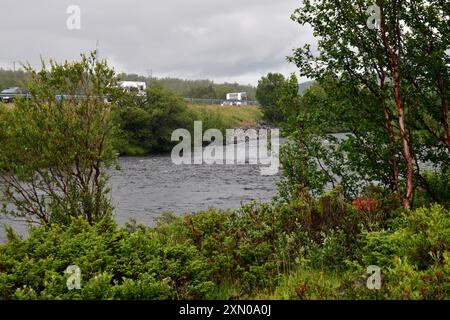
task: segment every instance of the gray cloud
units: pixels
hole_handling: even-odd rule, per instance
[[[2,0],[1,6],[0,33],[3,48],[0,52],[0,66],[11,67],[13,61],[27,61],[34,65],[38,64],[40,56],[60,60],[77,58],[81,52],[87,52],[95,47],[97,38],[100,43],[100,55],[108,60],[118,71],[146,74],[150,68],[156,76],[174,76],[193,79],[208,78],[217,81],[235,81],[255,84],[260,77],[268,72],[281,72],[285,74],[296,71],[296,67],[286,62],[286,57],[296,47],[314,40],[311,31],[296,24],[289,19],[290,15],[300,4],[300,0],[243,0],[239,1],[211,0],[129,0],[125,1],[109,0],[22,0],[8,1]],[[66,29],[67,7],[72,4],[81,7],[81,30],[70,30]]]

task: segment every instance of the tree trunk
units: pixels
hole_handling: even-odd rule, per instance
[[[379,57],[380,75],[380,89],[381,93],[380,98],[380,103],[383,107],[385,122],[386,130],[388,135],[389,143],[389,150],[392,173],[391,178],[391,184],[390,188],[393,193],[398,193],[399,189],[398,190],[399,174],[399,169],[398,160],[396,156],[395,139],[395,135],[392,123],[391,122],[391,115],[387,105],[386,104],[383,94],[385,87],[385,76],[381,60]]]
[[[406,193],[403,200],[403,204],[406,209],[411,209],[410,201],[412,197],[413,193],[413,177],[414,173],[413,160],[410,149],[408,135],[406,130],[405,121],[405,112],[403,103],[401,98],[400,87],[400,78],[399,73],[397,69],[399,67],[394,66],[393,70],[393,74],[395,89],[395,100],[397,108],[399,125],[403,148],[403,154],[407,164],[406,191]]]
[[[398,160],[396,156],[395,143],[395,137],[393,127],[391,121],[389,110],[388,110],[386,105],[384,103],[384,112],[386,125],[386,129],[388,133],[389,139],[389,145],[390,160],[392,168],[391,185],[391,191],[394,193],[398,193],[399,189],[398,190],[399,176],[399,167]]]
[[[450,152],[450,140],[449,119],[448,121],[449,114],[448,103],[446,97],[444,78],[442,76],[438,78],[438,83],[440,94],[441,103],[442,117],[442,122],[444,129],[444,130],[446,137],[446,144]]]
[[[400,62],[400,42],[401,36],[400,32],[398,12],[396,12],[396,16],[392,20],[394,24],[393,33],[393,38],[394,44],[392,48],[388,41],[384,10],[383,6],[380,7],[381,13],[381,35],[389,66],[394,83],[394,93],[399,125],[401,139],[403,148],[402,152],[407,164],[406,191],[403,200],[403,204],[404,208],[409,209],[411,208],[411,199],[414,191],[413,180],[414,171],[413,160],[411,153],[408,134],[406,129],[405,120],[405,110],[401,95],[400,83],[401,79],[399,70]]]

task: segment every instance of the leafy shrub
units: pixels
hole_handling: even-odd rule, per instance
[[[193,125],[193,121],[191,113],[188,109],[186,104],[181,97],[159,86],[153,85],[147,89],[147,97],[145,98],[122,93],[118,98],[119,107],[115,110],[115,119],[121,130],[121,132],[116,141],[116,147],[122,155],[141,155],[153,152],[165,152],[170,150],[173,146],[171,139],[172,132],[179,128],[183,128],[190,129]]]
[[[249,204],[235,211],[218,211],[214,209],[182,217],[165,214],[154,228],[131,224],[119,229],[112,219],[105,219],[92,226],[82,219],[76,219],[68,226],[53,225],[48,228],[33,228],[27,240],[21,240],[9,229],[7,243],[0,246],[0,299],[172,299],[239,298],[270,297],[296,299],[448,299],[450,295],[450,212],[439,205],[406,212],[399,216],[378,214],[381,220],[376,224],[366,224],[367,217],[345,201],[339,191],[334,191],[317,200],[306,197],[287,203],[261,204]],[[70,265],[78,265],[82,272],[82,290],[69,291],[66,286],[67,276],[63,271]],[[368,290],[366,270],[369,265],[378,265],[382,271],[382,290]]]
[[[450,171],[448,168],[447,170],[435,171],[437,172],[430,171],[426,171],[422,174],[422,178],[420,187],[416,189],[414,200],[414,205],[419,208],[426,205],[430,203],[438,203],[442,205],[447,208],[450,208]]]
[[[377,232],[372,232],[365,234],[361,251],[361,264],[366,266],[375,264],[381,267],[385,274],[383,291],[383,298],[394,299],[450,299],[450,212],[439,205],[434,205],[429,208],[421,208],[411,212],[407,212],[392,225],[393,229]]]
[[[204,131],[211,129],[218,129],[225,134],[225,130],[241,127],[255,126],[262,117],[262,113],[258,107],[228,107],[197,105],[187,105],[181,97],[170,91],[153,84],[147,91],[147,98],[141,97],[130,94],[118,93],[116,99],[119,107],[115,109],[114,116],[115,121],[121,129],[115,140],[116,149],[123,155],[143,155],[158,152],[169,152],[175,143],[171,141],[172,132],[180,128],[187,129],[193,135],[194,121],[202,121]]]
[[[209,271],[206,260],[194,246],[182,243],[162,242],[151,229],[139,228],[131,232],[124,229],[116,230],[116,224],[111,220],[105,220],[91,227],[84,219],[76,219],[67,228],[55,225],[48,229],[42,228],[32,228],[28,240],[22,240],[9,231],[8,242],[0,247],[0,298],[5,299],[175,299],[186,299],[205,298],[207,293],[212,289],[213,283],[208,281]],[[70,291],[66,286],[67,276],[64,272],[69,265],[77,265],[82,271],[82,289]]]
[[[82,55],[81,61],[58,63],[51,60],[49,68],[43,63],[40,71],[34,70],[31,66],[25,67],[31,79],[28,89],[30,98],[15,99],[13,107],[1,109],[0,134],[0,174],[1,196],[3,208],[2,212],[44,224],[57,223],[61,224],[68,223],[72,217],[84,216],[91,224],[111,213],[111,205],[109,201],[106,170],[116,162],[116,153],[113,147],[113,137],[116,129],[111,120],[112,104],[106,103],[105,99],[115,84],[114,71],[108,67],[105,61],[98,61],[94,52],[89,55]]]

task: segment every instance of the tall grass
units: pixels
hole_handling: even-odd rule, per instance
[[[201,105],[189,104],[188,107],[192,113],[195,120],[202,121],[204,130],[214,128],[223,131],[227,129],[242,128],[248,128],[257,126],[262,119],[263,115],[259,107],[255,106],[228,106],[206,105]]]

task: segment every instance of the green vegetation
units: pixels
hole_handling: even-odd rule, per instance
[[[114,148],[122,155],[138,156],[158,153],[169,152],[174,146],[170,139],[173,131],[179,128],[185,128],[192,131],[194,121],[202,121],[204,129],[218,129],[225,133],[225,129],[257,127],[262,119],[262,114],[258,106],[248,106],[244,107],[232,106],[222,107],[218,105],[196,105],[186,103],[181,96],[172,91],[164,88],[155,81],[147,90],[147,99],[127,94],[113,90],[115,105],[111,108],[115,125],[119,129],[116,133],[114,139]],[[20,105],[28,112],[29,108],[22,101]],[[17,114],[19,110],[14,113],[10,111],[10,115]]]
[[[147,91],[147,97],[146,99],[132,95],[126,95],[120,94],[120,98],[116,99],[118,106],[114,112],[114,118],[120,130],[116,144],[116,148],[122,155],[142,155],[154,152],[168,152],[173,146],[171,139],[171,135],[173,131],[179,128],[191,128],[193,125],[193,118],[182,98],[175,94],[158,86],[153,85]]]
[[[3,199],[15,205],[14,214],[38,219],[42,226],[31,229],[28,239],[22,240],[8,228],[8,242],[0,245],[0,299],[244,299],[248,298],[303,299],[450,299],[450,133],[448,125],[449,76],[448,69],[448,26],[449,6],[441,1],[406,1],[401,7],[398,1],[379,1],[381,12],[380,30],[367,28],[367,1],[305,1],[292,17],[301,24],[310,24],[319,38],[319,55],[314,55],[309,44],[297,50],[292,58],[303,76],[315,79],[315,84],[300,96],[297,78],[293,75],[287,79],[273,74],[260,82],[258,93],[266,118],[279,122],[290,141],[281,152],[283,173],[278,196],[269,204],[249,204],[235,210],[221,211],[214,209],[181,217],[166,215],[152,228],[131,223],[119,229],[110,213],[104,171],[114,160],[113,146],[124,152],[137,153],[153,151],[168,146],[171,129],[192,125],[193,120],[204,119],[206,126],[222,128],[231,123],[243,125],[261,116],[259,109],[187,106],[179,96],[157,85],[149,87],[147,100],[120,94],[110,107],[102,99],[115,78],[105,64],[83,58],[81,63],[53,65],[51,71],[32,72],[32,101],[18,101],[15,109],[0,109],[0,171],[3,181]],[[81,290],[68,290],[65,269],[76,264],[82,271]],[[367,269],[377,265],[383,274],[380,290],[369,290]],[[78,92],[81,82],[88,98],[54,102],[54,95],[62,92]],[[346,139],[330,134],[330,129],[348,129]],[[426,169],[421,163],[431,163]]]
[[[39,219],[42,225],[31,229],[26,240],[20,239],[11,229],[7,229],[8,241],[0,246],[0,298],[5,299],[245,299],[249,298],[292,299],[450,299],[450,288],[445,280],[449,278],[450,219],[447,171],[424,174],[433,193],[423,188],[416,188],[414,206],[424,206],[413,211],[403,208],[401,196],[386,188],[369,186],[362,189],[361,198],[353,200],[344,183],[329,193],[319,192],[321,180],[315,178],[315,167],[296,144],[289,144],[292,154],[284,150],[285,178],[280,187],[280,196],[271,204],[250,204],[236,210],[223,211],[211,210],[181,217],[167,215],[151,228],[130,223],[120,229],[109,214],[87,215],[93,212],[87,205],[103,205],[107,190],[103,189],[97,193],[84,193],[75,165],[81,160],[86,165],[81,173],[90,173],[90,165],[99,161],[99,152],[96,132],[109,133],[103,130],[134,113],[136,120],[158,117],[160,122],[170,123],[169,119],[194,113],[205,114],[219,112],[221,120],[241,122],[261,115],[257,108],[222,108],[202,106],[186,106],[181,98],[156,86],[149,90],[148,107],[136,96],[121,96],[116,105],[110,106],[97,97],[114,77],[103,64],[83,58],[81,63],[54,65],[50,72],[36,73],[34,88],[39,95],[33,94],[32,101],[18,101],[16,109],[2,110],[1,117],[10,117],[1,126],[2,147],[7,152],[2,155],[4,176],[35,184],[38,192],[45,191],[62,183],[75,181],[67,193],[50,194],[47,210],[50,219]],[[317,96],[307,92],[302,98],[296,94],[296,78],[291,76],[281,88],[280,100],[292,108],[282,109],[286,120],[283,124],[288,132],[302,108],[304,100]],[[85,86],[96,91],[90,95],[89,104],[83,99],[64,100],[58,103],[42,94],[55,95],[55,91],[75,87],[87,74],[96,86]],[[383,285],[381,290],[368,290],[366,270],[369,265],[379,265],[382,271]],[[81,269],[82,285],[80,290],[69,290],[66,285],[68,275],[64,272],[69,265],[76,265]],[[28,198],[31,205],[39,205],[44,198]],[[98,107],[99,111],[84,112],[91,102]],[[112,130],[111,143],[124,133]],[[39,213],[28,212],[28,218],[40,218]],[[55,169],[62,170],[60,175],[50,176]],[[321,92],[321,87],[312,87],[311,92]],[[212,117],[208,124],[220,122]],[[33,103],[40,107],[39,112],[32,107]],[[129,112],[119,114],[125,108],[130,108]],[[106,167],[100,166],[100,177]],[[119,122],[121,130],[128,128]],[[93,125],[88,131],[83,125]],[[68,139],[58,139],[63,133]],[[105,176],[99,187],[105,186]],[[13,194],[3,191],[3,197]],[[174,106],[167,113],[166,106]],[[18,147],[20,141],[26,148]]]
[[[28,81],[29,83],[30,78],[29,73],[28,75],[26,71],[22,70],[15,71],[9,70],[0,69],[0,91],[9,87],[15,87],[24,86]]]
[[[215,128],[220,130],[223,132],[227,129],[257,127],[262,119],[262,113],[259,107],[255,106],[230,106],[220,107],[213,105],[188,105],[189,109],[194,113],[196,119],[203,121],[204,128]]]
[[[287,203],[248,205],[236,211],[209,211],[182,217],[166,216],[153,228],[129,224],[119,230],[111,218],[106,218],[92,226],[81,218],[73,219],[71,224],[66,226],[56,225],[32,229],[27,240],[21,240],[9,230],[7,243],[0,246],[0,297],[4,299],[237,299],[252,298],[293,299],[450,299],[450,255],[450,211],[438,205],[409,212],[402,211],[400,201],[381,199],[377,201],[373,211],[360,210],[347,203],[338,190],[317,200],[307,197]],[[383,278],[383,289],[373,291],[366,288],[366,268],[374,264],[381,267]],[[82,273],[82,289],[71,291],[67,289],[65,269],[72,264],[79,266]]]
[[[330,0],[306,1],[291,17],[300,24],[310,24],[320,41],[318,49],[321,55],[313,54],[310,43],[296,50],[291,60],[299,67],[301,76],[316,79],[317,83],[300,97],[295,94],[296,79],[293,75],[281,94],[284,121],[283,126],[292,143],[286,147],[282,161],[287,169],[283,185],[283,191],[287,198],[300,187],[306,187],[315,194],[321,194],[325,188],[340,185],[348,199],[359,198],[368,184],[376,184],[391,191],[402,199],[404,208],[415,208],[417,203],[430,204],[422,200],[440,201],[442,192],[449,188],[450,148],[450,138],[448,104],[450,96],[449,57],[445,50],[449,48],[448,27],[449,6],[438,1],[407,1],[401,5],[394,1],[380,1],[381,13],[379,29],[368,27],[366,10],[369,5],[367,1],[337,3]],[[336,136],[329,133],[331,127],[347,129],[347,138],[340,142]],[[423,163],[430,163],[429,169],[424,168]],[[329,20],[320,18],[324,16],[335,17]],[[428,171],[434,172],[431,180]]]
[[[234,92],[246,92],[248,96],[249,100],[255,100],[256,87],[249,85],[243,85],[236,83],[216,83],[210,80],[192,80],[173,78],[153,78],[142,76],[135,74],[128,74],[122,73],[117,76],[121,80],[146,82],[148,87],[155,85],[171,91],[185,98],[204,99],[226,99],[226,94]],[[18,70],[16,71],[0,69],[0,90],[10,87],[23,86],[26,88],[31,79],[26,70]]]
[[[147,91],[147,100],[136,96],[122,95],[117,101],[118,107],[114,112],[116,122],[120,130],[116,144],[116,149],[123,155],[143,155],[161,152],[169,152],[175,144],[171,140],[171,135],[174,130],[181,128],[189,130],[193,133],[193,121],[203,121],[203,130],[218,129],[224,132],[228,129],[257,126],[262,117],[258,107],[252,106],[245,107],[229,106],[188,105],[181,97],[168,90],[154,84]]]
[[[281,93],[282,87],[286,81],[285,77],[281,74],[277,73],[269,73],[268,75],[259,80],[256,92],[256,98],[260,105],[263,111],[265,120],[275,123],[281,122],[283,116],[280,107],[279,101]]]
[[[219,84],[209,80],[192,80],[173,78],[150,78],[133,74],[118,74],[119,78],[125,80],[146,82],[148,86],[157,85],[174,92],[185,98],[212,99],[226,99],[226,94],[236,92],[246,92],[248,96],[249,100],[255,100],[255,96],[256,88],[250,85],[241,85],[237,83],[225,83]]]
[[[83,55],[80,62],[59,64],[52,61],[48,71],[44,63],[39,73],[28,66],[27,70],[32,80],[28,88],[32,99],[16,99],[14,108],[1,108],[0,137],[0,178],[2,193],[3,212],[17,216],[36,220],[43,224],[56,223],[68,223],[72,217],[82,216],[92,223],[111,213],[105,170],[113,164],[116,158],[116,154],[113,148],[114,126],[110,119],[112,105],[104,102],[108,91],[114,84],[114,75],[104,62],[97,62],[92,54],[87,57]],[[64,92],[68,97],[58,100],[54,98]],[[14,204],[13,212],[6,204]]]

